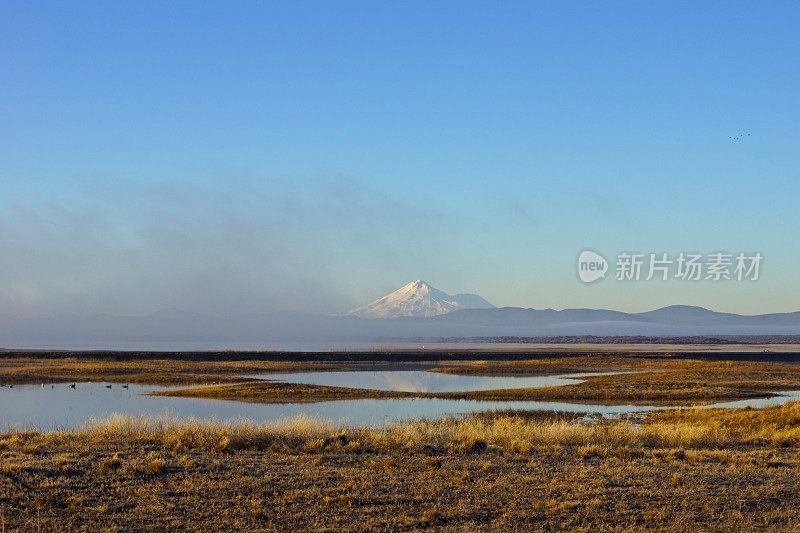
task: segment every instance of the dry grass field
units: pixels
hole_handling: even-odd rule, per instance
[[[171,529],[196,531],[377,530],[506,531],[530,530],[611,531],[800,531],[800,403],[762,409],[680,409],[652,412],[635,419],[587,421],[570,414],[505,412],[476,414],[465,418],[405,422],[377,428],[337,426],[325,421],[297,418],[263,425],[170,419],[142,419],[117,416],[70,431],[8,431],[0,434],[0,531],[146,531]],[[415,362],[414,368],[433,368],[441,372],[488,375],[532,375],[604,371],[636,372],[617,376],[593,376],[581,384],[551,388],[426,395],[451,398],[571,400],[586,402],[694,403],[769,395],[774,390],[800,389],[800,365],[769,361],[731,361],[662,355],[566,354],[507,360],[482,361],[457,359]],[[406,396],[410,394],[246,380],[244,373],[405,368],[392,361],[183,360],[179,358],[110,358],[98,356],[56,357],[10,354],[0,358],[0,384],[88,381],[179,385],[175,395],[270,403]]]
[[[79,381],[103,381],[115,383],[131,383],[161,385],[186,385],[241,381],[238,376],[255,373],[310,371],[318,370],[347,369],[347,365],[331,362],[278,362],[266,360],[246,361],[229,360],[203,361],[172,359],[115,359],[92,356],[79,356],[51,358],[32,354],[14,354],[0,358],[0,384],[65,383]]]
[[[250,382],[218,385],[205,385],[194,387],[163,391],[150,394],[156,396],[199,398],[225,400],[258,403],[306,403],[328,401],[371,399],[409,398],[421,397],[420,393],[388,391],[354,388],[266,381]]]
[[[418,421],[381,428],[346,428],[302,418],[265,425],[206,423],[165,419],[152,420],[117,417],[70,432],[12,432],[0,436],[0,514],[4,531],[61,530],[110,531],[161,530],[294,530],[355,531],[370,529],[434,529],[448,531],[558,530],[789,531],[800,528],[800,404],[759,410],[670,411],[651,415],[639,426],[624,421],[584,424],[556,414],[525,417],[508,414],[475,416],[462,420]]]

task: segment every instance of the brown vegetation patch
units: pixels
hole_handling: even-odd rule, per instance
[[[115,360],[80,357],[69,358],[11,357],[0,358],[0,384],[102,381],[125,383],[174,385],[232,385],[228,387],[197,387],[165,393],[172,396],[203,397],[254,402],[284,403],[349,399],[414,397],[508,401],[525,400],[601,403],[676,404],[709,402],[769,396],[773,391],[800,389],[800,365],[768,361],[769,355],[762,361],[697,360],[680,357],[607,354],[587,354],[570,356],[533,358],[524,360],[450,361],[424,365],[439,372],[478,375],[509,375],[524,376],[617,371],[625,374],[587,377],[582,384],[555,387],[445,393],[410,393],[305,385],[291,385],[268,382],[254,383],[243,375],[249,374],[339,370],[389,369],[406,368],[397,364],[316,362],[310,361],[269,361],[249,360],[191,361],[176,359]]]
[[[341,387],[301,384],[272,381],[258,381],[231,385],[211,386],[205,386],[156,392],[151,394],[159,396],[188,397],[262,403],[304,403],[339,400],[351,400],[377,398],[391,398],[416,397],[416,393],[410,393]]]
[[[743,531],[760,530],[789,531],[800,525],[800,502],[796,474],[800,465],[800,405],[759,410],[682,410],[651,414],[640,427],[622,421],[585,424],[559,418],[528,420],[511,414],[395,424],[385,428],[352,428],[301,418],[260,425],[117,417],[68,433],[13,432],[0,435],[0,514],[6,530],[331,530],[409,529],[466,530],[629,530],[633,529]]]

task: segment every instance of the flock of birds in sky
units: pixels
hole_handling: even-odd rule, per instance
[[[752,134],[748,132],[749,133],[744,134],[740,134],[737,136],[729,136],[729,139],[734,140],[740,140],[744,138],[744,137],[748,137]]]

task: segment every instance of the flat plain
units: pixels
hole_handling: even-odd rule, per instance
[[[4,531],[57,530],[116,531],[149,530],[437,530],[537,530],[788,531],[800,529],[800,404],[759,409],[665,409],[634,419],[587,421],[566,413],[512,411],[433,420],[399,422],[380,427],[347,427],[305,417],[264,424],[114,417],[68,431],[7,430],[0,434],[0,522]],[[318,390],[241,378],[244,374],[317,370],[422,368],[471,375],[535,375],[618,370],[633,373],[593,377],[580,384],[553,388],[471,392],[470,397],[636,402],[673,405],[768,396],[774,391],[800,389],[800,369],[793,354],[711,355],[704,353],[534,353],[481,357],[454,353],[443,356],[354,355],[311,358],[269,354],[162,354],[150,355],[7,353],[0,357],[0,384],[91,381],[180,385],[176,393],[251,402],[316,401],[346,397],[353,389]]]

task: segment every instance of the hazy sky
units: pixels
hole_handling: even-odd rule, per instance
[[[299,2],[4,2],[0,12],[0,315],[141,314],[167,307],[220,314],[281,309],[334,312],[360,304],[419,277],[448,292],[477,292],[498,305],[565,308],[579,306],[642,310],[680,302],[745,313],[800,310],[800,67],[800,5],[796,2]],[[761,279],[755,283],[603,282],[587,287],[575,277],[575,259],[584,247],[604,252],[759,251],[765,256]]]

